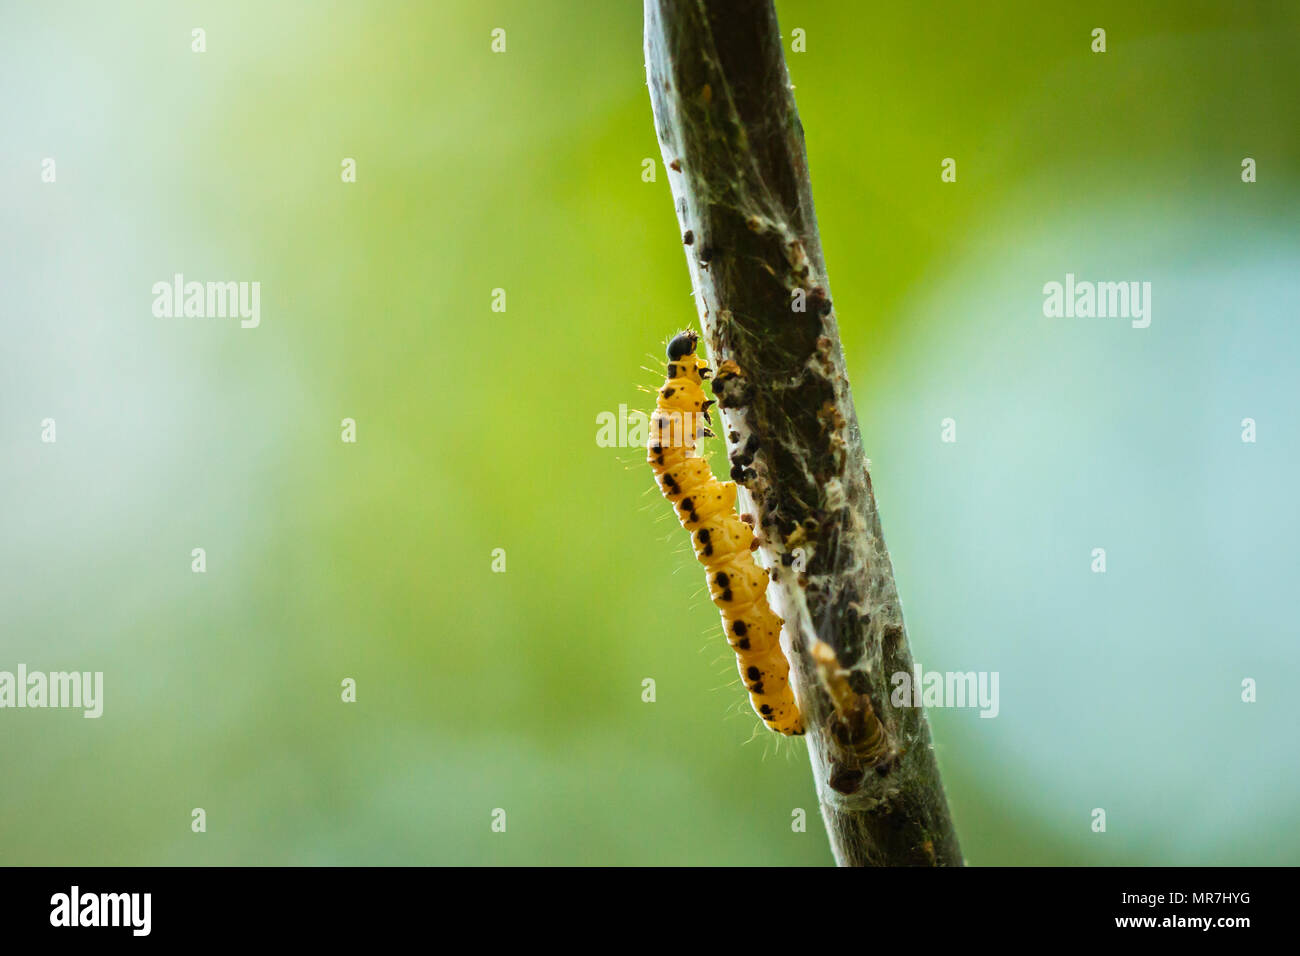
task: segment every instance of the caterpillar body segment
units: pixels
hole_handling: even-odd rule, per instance
[[[706,362],[695,353],[699,336],[689,331],[677,335],[668,346],[667,379],[659,390],[647,447],[647,458],[663,494],[674,507],[681,525],[690,532],[697,559],[705,566],[710,597],[720,612],[727,639],[737,658],[738,671],[748,691],[752,707],[770,730],[791,736],[804,734],[803,721],[788,680],[789,666],[780,645],[781,622],[765,599],[769,575],[752,557],[757,544],[752,528],[736,514],[737,484],[718,480],[695,448],[702,420],[708,424],[711,401],[704,398],[703,384],[711,372]]]

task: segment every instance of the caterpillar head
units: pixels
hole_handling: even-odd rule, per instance
[[[706,361],[696,354],[699,337],[698,333],[688,329],[677,334],[667,346],[668,366],[668,379],[684,378],[698,384],[708,378],[711,372]],[[708,401],[693,410],[707,412],[707,406],[714,403]]]
[[[684,330],[676,335],[669,343],[667,347],[667,356],[669,361],[677,361],[694,354],[698,343],[698,334],[691,330]]]

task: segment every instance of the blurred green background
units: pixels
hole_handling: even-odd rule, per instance
[[[0,13],[0,244],[0,669],[104,671],[104,717],[54,710],[0,710],[0,863],[19,864],[830,864],[803,746],[758,736],[698,571],[637,450],[597,447],[596,416],[645,404],[665,337],[696,317],[645,88],[639,3],[51,3]],[[842,337],[915,655],[927,669],[999,671],[1002,712],[931,711],[936,747],[964,849],[971,864],[1300,863],[1295,579],[1300,255],[1297,7],[1281,3],[1088,3],[1062,14],[1037,3],[880,5],[782,0],[782,28],[806,30],[807,52],[789,54]],[[189,279],[261,282],[261,324],[153,317],[151,285],[180,271]],[[1043,317],[1041,288],[1065,277],[1152,282],[1152,323]],[[1107,574],[1090,573],[1092,548],[1107,548]],[[1259,702],[1239,702],[1245,677],[1259,681]],[[1258,443],[1239,440],[1244,416],[1258,420]],[[940,183],[942,158],[957,159],[957,183]],[[342,418],[357,420],[357,444],[340,442]],[[1090,52],[1092,28],[1107,29],[1107,53]],[[357,183],[340,182],[342,158],[356,158]],[[1090,831],[1092,808],[1107,809],[1107,833]],[[1258,183],[1240,181],[1245,156],[1258,161]],[[207,573],[190,572],[194,547],[207,549]],[[193,807],[207,811],[207,833],[190,832]],[[57,420],[57,443],[39,441],[44,418]],[[957,420],[958,442],[939,441],[945,417]],[[793,809],[808,811],[808,833],[791,832]],[[40,182],[43,158],[57,160],[57,182]],[[357,703],[339,700],[344,677],[357,681]],[[506,29],[507,52],[489,50],[494,27]],[[191,52],[192,28],[206,30],[206,53]]]

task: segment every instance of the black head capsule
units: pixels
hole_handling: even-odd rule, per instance
[[[686,330],[675,336],[667,346],[667,356],[670,361],[680,360],[694,353],[698,342],[698,334],[690,330]]]

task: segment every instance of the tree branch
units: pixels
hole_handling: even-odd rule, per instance
[[[892,707],[890,674],[913,671],[891,565],[884,542],[845,368],[816,222],[802,134],[771,0],[645,0],[645,63],[658,136],[669,175],[703,328],[714,367],[733,477],[741,483],[741,507],[755,513],[773,583],[769,596],[785,621],[793,684],[808,730],[806,738],[821,808],[836,859],[841,865],[961,865],[961,858],[921,707]]]

